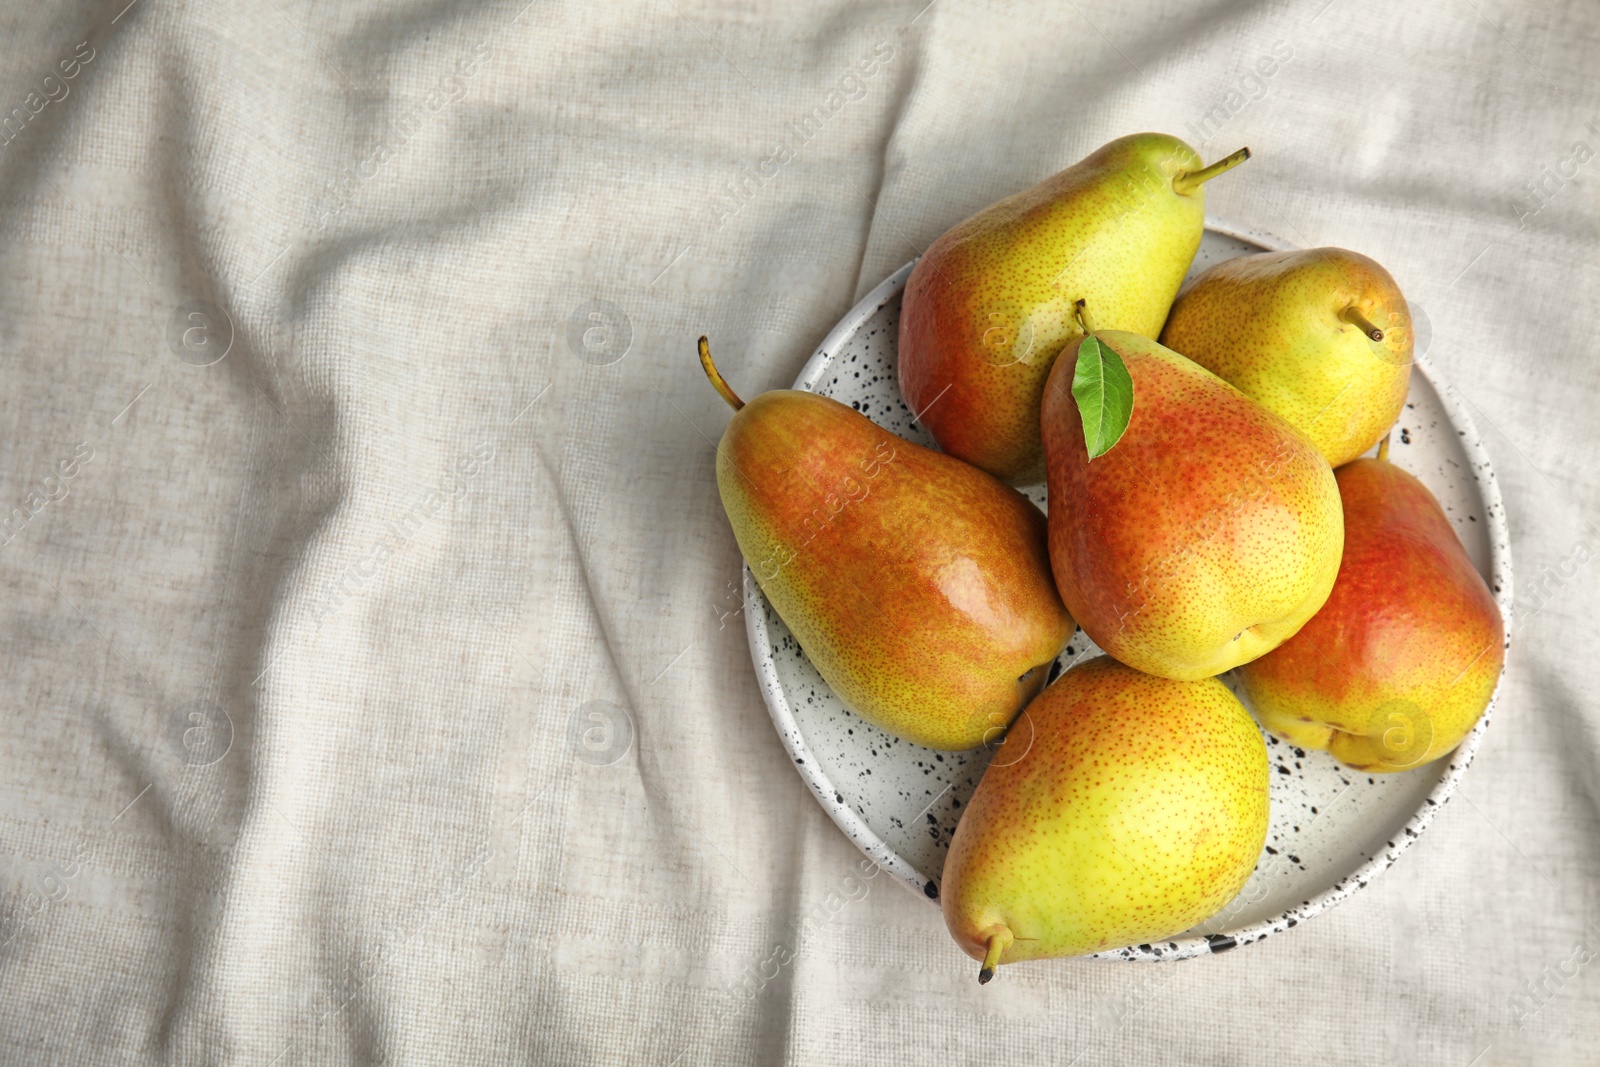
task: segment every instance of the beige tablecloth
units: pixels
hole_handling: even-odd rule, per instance
[[[1591,4],[1313,0],[1273,3],[968,0],[812,7],[662,0],[639,4],[83,1],[6,5],[0,31],[0,469],[0,1061],[7,1063],[591,1063],[1600,1064],[1597,788],[1600,447],[1595,446],[1600,17]],[[1433,325],[1432,359],[1468,398],[1501,476],[1514,537],[1520,617],[1500,712],[1462,791],[1397,868],[1335,911],[1258,945],[1169,969],[1075,962],[1013,968],[982,990],[932,907],[872,871],[806,793],[768,724],[737,613],[738,554],[715,494],[713,448],[728,415],[692,357],[702,330],[745,395],[785,384],[852,301],[955,221],[1123,134],[1148,128],[1181,134],[1210,157],[1249,143],[1257,158],[1209,191],[1211,211],[1301,243],[1350,246],[1386,263]]]

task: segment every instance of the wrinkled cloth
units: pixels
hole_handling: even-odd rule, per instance
[[[10,1064],[606,1063],[1559,1064],[1597,1063],[1600,687],[1595,346],[1599,14],[1587,4],[1442,3],[941,0],[872,5],[503,2],[190,4],[7,4],[0,32],[0,515],[0,1061]],[[1514,540],[1518,614],[1500,709],[1462,789],[1399,865],[1335,910],[1254,946],[1170,967],[1067,961],[1010,968],[982,989],[929,903],[875,872],[811,799],[770,726],[745,643],[737,550],[714,487],[714,446],[729,415],[696,366],[694,338],[711,334],[724,372],[744,396],[786,385],[853,301],[955,222],[1128,132],[1182,135],[1210,159],[1248,143],[1256,158],[1206,190],[1210,212],[1300,244],[1352,247],[1388,266],[1431,326],[1430,359],[1466,398],[1496,465]]]

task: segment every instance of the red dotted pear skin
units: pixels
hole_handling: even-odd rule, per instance
[[[1148,676],[1102,656],[1071,669],[1034,700],[1010,731],[957,827],[943,870],[941,897],[948,930],[966,954],[982,960],[991,931],[1007,927],[1014,938],[1000,962],[1076,955],[1171,937],[1216,913],[1244,887],[1268,832],[1269,765],[1262,734],[1239,701],[1216,678],[1184,683]],[[1008,750],[1032,740],[1024,755],[1013,760]]]
[[[1468,557],[1438,501],[1417,478],[1386,461],[1360,458],[1335,472],[1346,516],[1346,537],[1340,573],[1327,603],[1293,638],[1238,673],[1265,726],[1300,743],[1330,750],[1341,762],[1363,771],[1399,771],[1435,759],[1454,749],[1477,722],[1491,698],[1504,664],[1504,621],[1488,588]]]
[[[906,740],[942,750],[969,750],[998,735],[1043,684],[1049,667],[1075,629],[1050,576],[1044,515],[1019,492],[965,463],[899,438],[838,401],[798,390],[777,390],[758,395],[730,420],[717,453],[717,483],[739,547],[762,589],[824,679],[854,712]]]
[[[1074,301],[1085,299],[1092,328],[1126,330],[1156,338],[1199,245],[1204,230],[1204,186],[1180,195],[1171,186],[1176,174],[1201,168],[1201,158],[1181,140],[1162,134],[1138,134],[1112,141],[1075,165],[970,217],[938,238],[916,264],[904,290],[898,346],[899,384],[906,403],[945,451],[1015,484],[1035,484],[1043,479],[1044,463],[1039,421],[1039,400],[1052,365],[1063,346],[1081,334],[1074,317]]]
[[[1285,422],[1208,371],[1149,339],[1113,330],[1096,333],[1121,356],[1133,381],[1135,397],[1129,426],[1114,448],[1089,461],[1079,411],[1071,390],[1078,345],[1069,346],[1049,379],[1041,412],[1048,460],[1049,540],[1053,571],[1064,602],[1080,626],[1104,651],[1141,671],[1183,681],[1211,677],[1263,655],[1292,635],[1320,608],[1335,583],[1343,540],[1342,514],[1334,474],[1311,442]]]

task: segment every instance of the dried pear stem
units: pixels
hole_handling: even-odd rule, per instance
[[[1210,179],[1229,170],[1250,158],[1251,154],[1249,147],[1244,147],[1200,170],[1181,172],[1174,176],[1172,183],[1173,191],[1181,195],[1189,195]]]
[[[711,383],[721,397],[736,411],[742,410],[744,403],[725,381],[716,367],[710,354],[707,336],[701,336],[698,343],[699,357],[703,369]]]
[[[1086,337],[1094,332],[1090,319],[1085,299],[1079,298],[1074,304],[1074,318]]]
[[[1383,332],[1364,317],[1358,309],[1353,306],[1345,309],[1339,316],[1344,321],[1355,326],[1375,342],[1382,342],[1384,338]]]
[[[979,973],[978,980],[980,984],[985,984],[992,979],[996,968],[999,964],[1001,955],[1013,943],[1013,935],[1008,928],[1001,926],[994,929],[989,938],[987,952]]]

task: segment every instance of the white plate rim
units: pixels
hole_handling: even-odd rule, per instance
[[[1093,957],[1139,961],[1172,960],[1225,951],[1288,929],[1342,902],[1387,869],[1423,834],[1440,808],[1449,800],[1473,759],[1503,689],[1504,667],[1483,716],[1451,755],[1445,773],[1387,847],[1346,876],[1299,905],[1277,915],[1220,934],[1162,940],[1162,951],[1132,946],[1095,953]],[[778,675],[757,583],[747,564],[742,567],[747,637],[764,699],[778,735],[803,781],[837,826],[868,857],[911,890],[939,905],[937,886],[879,837],[842,797],[824,773],[805,741]],[[1509,530],[1498,481],[1482,439],[1460,396],[1438,375],[1424,353],[1413,364],[1433,388],[1447,412],[1471,464],[1473,479],[1483,503],[1490,548],[1489,584],[1503,619],[1508,654],[1513,627],[1513,593]],[[826,336],[795,379],[794,388],[812,392],[822,379],[835,349],[903,288],[916,259],[903,265],[865,295]],[[1293,250],[1299,247],[1273,235],[1207,214],[1205,229],[1273,251]]]

